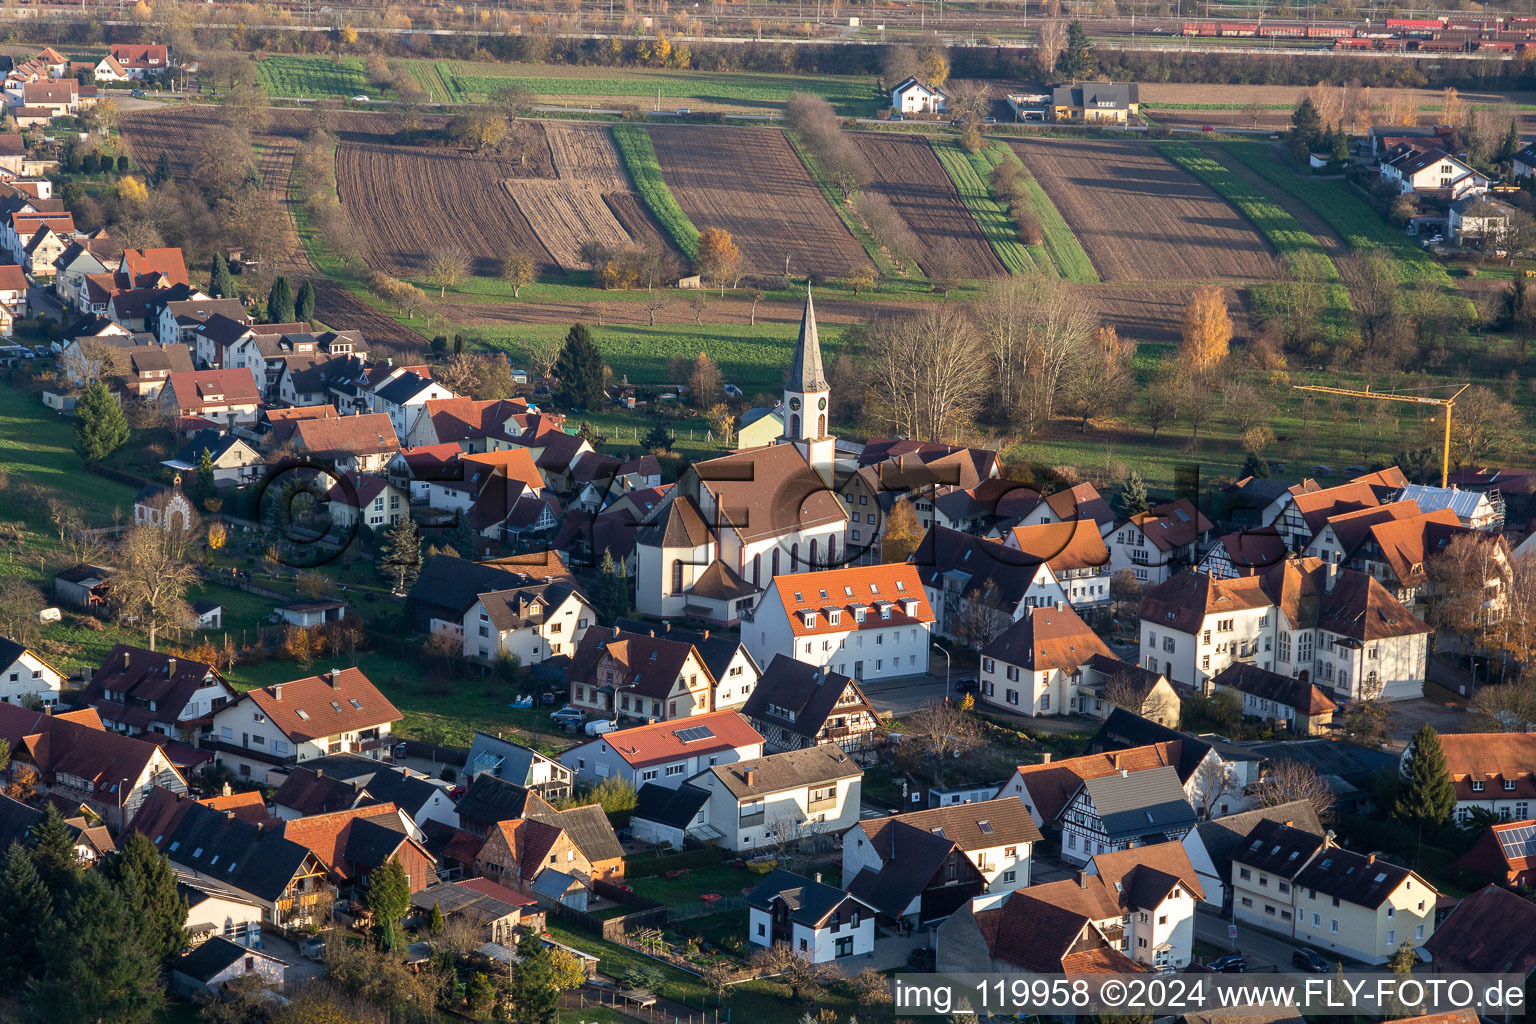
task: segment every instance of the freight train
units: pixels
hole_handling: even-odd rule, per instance
[[[1330,40],[1336,50],[1447,52],[1517,52],[1536,48],[1536,16],[1500,17],[1388,18],[1383,21],[1312,23],[1277,21],[1195,21],[1182,23],[1180,33],[1187,37]]]

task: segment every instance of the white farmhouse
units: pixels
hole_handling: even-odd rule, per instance
[[[1083,682],[1083,667],[1096,655],[1112,658],[1109,648],[1068,605],[1058,604],[1053,607],[1032,608],[982,650],[979,694],[981,702],[1030,716],[1073,714],[1086,709],[1086,702],[1080,705],[1079,685]]]
[[[948,109],[948,94],[938,87],[927,84],[914,77],[909,77],[891,89],[891,109],[902,114],[929,113],[941,113]]]
[[[1196,813],[1187,800],[1176,768],[1169,766],[1138,772],[1126,770],[1122,773],[1084,781],[1062,816],[1062,860],[1082,865],[1096,855],[1164,841],[1181,842],[1196,824]]]
[[[1031,855],[1034,844],[1041,841],[1041,834],[1019,797],[1010,797],[949,806],[861,821],[843,836],[843,873],[850,881],[866,868],[878,874],[890,868],[893,874],[906,869],[905,861],[899,868],[891,868],[898,839],[890,830],[911,829],[952,841],[965,858],[974,862],[984,879],[987,892],[1002,892],[1030,885]]]
[[[817,964],[874,952],[875,913],[872,908],[842,890],[813,879],[778,868],[767,876],[748,896],[750,941],[757,946],[786,945],[797,955]]]
[[[523,666],[538,664],[553,658],[573,655],[586,631],[597,619],[596,612],[570,578],[560,578],[480,594],[465,614],[463,622],[463,656],[484,662],[503,657],[516,657]]]
[[[839,835],[859,821],[862,770],[850,757],[834,747],[817,746],[711,768],[688,780],[690,784],[709,793],[709,803],[702,813],[724,849],[742,853],[820,835]]]
[[[743,643],[758,665],[768,665],[778,654],[859,680],[921,675],[927,672],[933,616],[915,564],[896,563],[775,576],[743,630]]]
[[[34,696],[45,706],[51,706],[57,702],[65,676],[23,645],[7,638],[0,638],[0,702],[20,704],[25,697]]]
[[[1183,498],[1137,514],[1104,533],[1109,553],[1109,568],[1112,573],[1130,569],[1138,581],[1147,584],[1161,583],[1185,567],[1197,563],[1200,542],[1213,530],[1212,525],[1189,500]]]
[[[638,790],[649,783],[672,789],[709,768],[755,759],[763,755],[763,738],[738,711],[726,710],[669,722],[663,722],[610,732],[561,752],[559,761],[574,774],[576,780],[591,786],[610,778],[621,778]]]

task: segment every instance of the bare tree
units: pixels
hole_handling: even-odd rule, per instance
[[[1155,686],[1156,679],[1151,686],[1145,680],[1146,672],[1128,664],[1125,669],[1110,676],[1098,688],[1099,698],[1113,705],[1145,718],[1176,728],[1179,717],[1177,700],[1171,700]]]
[[[1425,559],[1427,621],[1439,630],[1454,634],[1473,647],[1480,644],[1498,609],[1500,592],[1509,593],[1510,569],[1498,537],[1478,531],[1461,533],[1452,538],[1445,548]],[[1490,588],[1490,579],[1500,581]]]
[[[1272,807],[1298,800],[1305,800],[1312,804],[1321,822],[1326,823],[1333,819],[1336,798],[1329,786],[1309,764],[1292,759],[1283,759],[1271,763],[1265,769],[1255,796],[1259,807]]]
[[[562,345],[561,339],[553,333],[529,339],[526,343],[526,350],[531,369],[535,376],[542,378],[550,377],[557,362]]]
[[[1209,754],[1197,769],[1195,777],[1199,816],[1203,819],[1212,818],[1212,810],[1219,807],[1223,798],[1238,793],[1241,789],[1236,771],[1232,766]]]
[[[1524,682],[1480,687],[1470,703],[1470,709],[1480,731],[1497,732],[1526,733],[1536,731],[1536,689]]]
[[[1356,681],[1356,692],[1346,707],[1340,724],[1345,735],[1360,745],[1375,748],[1381,748],[1390,738],[1395,716],[1390,704],[1384,697],[1384,682],[1378,678],[1368,677]]]
[[[992,380],[986,360],[980,357],[980,344],[974,324],[966,314],[947,305],[936,304],[913,315],[882,320],[873,326],[871,349],[876,354],[870,372],[874,393],[890,426],[906,436],[938,440],[971,418]]]
[[[946,759],[957,760],[974,750],[984,741],[979,722],[956,706],[944,701],[935,701],[927,704],[903,720],[906,743],[914,743],[926,756],[925,765],[933,773],[935,783],[942,784]]]
[[[59,369],[65,380],[74,390],[81,392],[110,375],[114,365],[113,351],[103,340],[92,338],[82,338],[67,347],[60,360]]]
[[[119,604],[122,614],[134,617],[147,634],[149,650],[155,650],[159,632],[168,627],[185,625],[191,617],[185,598],[187,590],[198,580],[198,572],[187,559],[190,531],[146,523],[130,527],[120,543],[113,559],[114,574],[108,580],[109,591]]]
[[[817,962],[801,956],[786,943],[775,943],[758,951],[751,960],[753,966],[778,977],[790,987],[794,999],[798,1001],[816,998],[825,987],[841,976],[831,962]]]
[[[1042,75],[1050,76],[1055,74],[1057,60],[1065,48],[1068,36],[1068,25],[1060,19],[1049,19],[1038,22],[1035,64]]]
[[[0,634],[18,643],[25,644],[30,643],[37,630],[37,612],[45,606],[46,598],[38,588],[18,577],[5,577],[0,583]]]
[[[427,269],[428,279],[440,286],[440,298],[445,297],[447,287],[456,287],[461,280],[469,274],[471,261],[467,253],[459,247],[448,247],[433,254],[428,261]]]
[[[433,377],[443,386],[459,395],[467,395],[473,390],[477,377],[476,357],[469,353],[461,353],[451,356],[446,363],[433,369]]]

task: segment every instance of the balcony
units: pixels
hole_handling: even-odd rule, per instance
[[[738,822],[738,828],[743,829],[760,826],[765,822],[765,812],[760,812],[753,814],[740,816]]]
[[[807,802],[807,811],[811,813],[827,810],[834,810],[839,806],[839,801],[836,796]]]

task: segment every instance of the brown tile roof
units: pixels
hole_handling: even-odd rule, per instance
[[[674,492],[672,499],[643,521],[643,525],[635,531],[637,542],[670,547],[696,548],[705,546],[710,542],[712,535],[694,499],[690,496]]]
[[[94,709],[55,715],[30,711],[18,705],[0,702],[0,739],[4,739],[19,759],[31,761],[49,785],[56,774],[64,773],[86,781],[96,799],[112,799],[125,778],[132,784],[141,778],[159,748],[149,742],[104,729]]]
[[[259,825],[266,823],[270,819],[265,802],[259,789],[246,792],[234,793],[206,798],[198,802],[217,811],[232,813],[236,819]]]
[[[178,408],[185,413],[194,413],[216,407],[220,408],[233,405],[260,405],[260,396],[251,372],[244,369],[220,369],[173,373],[167,378],[166,389],[174,393]]]
[[[1089,517],[1057,523],[1016,526],[1010,533],[1011,544],[1024,554],[1049,565],[1053,572],[1099,567],[1109,564],[1109,554],[1096,521]]]
[[[1223,535],[1219,542],[1238,576],[1251,575],[1266,570],[1284,560],[1288,550],[1285,541],[1272,526]]]
[[[1139,617],[1149,624],[1193,635],[1200,630],[1206,616],[1220,612],[1268,607],[1272,602],[1261,586],[1261,577],[1255,576],[1217,581],[1205,573],[1192,570],[1185,570],[1146,592],[1140,604]]]
[[[346,668],[251,690],[241,697],[251,701],[289,738],[296,741],[313,740],[343,732],[352,732],[398,721],[402,716],[358,668]]]
[[[1318,715],[1336,710],[1337,706],[1314,684],[1263,669],[1257,666],[1239,662],[1231,665],[1212,677],[1212,684],[1219,687],[1229,687],[1258,698],[1272,701],[1293,708],[1300,714],[1309,716]]]
[[[195,691],[206,686],[222,685],[232,700],[234,694],[215,667],[194,660],[118,643],[93,673],[83,701],[96,708],[110,720],[144,728],[152,721],[172,725],[177,723]]]
[[[1536,970],[1536,944],[1530,940],[1536,933],[1536,905],[1496,885],[1489,885],[1463,899],[1424,944],[1424,949],[1433,956],[1437,971],[1475,973],[1511,973],[1526,977]]]
[[[128,275],[130,286],[141,284],[141,279],[162,276],[165,284],[189,284],[189,278],[181,248],[174,247],[141,249],[127,248],[123,250],[120,271]]]
[[[481,437],[506,435],[517,432],[507,430],[507,424],[514,416],[526,415],[530,409],[525,399],[476,400],[460,398],[430,400],[423,404],[439,442],[457,442]]]
[[[329,489],[326,496],[332,502],[357,509],[365,508],[389,486],[389,481],[377,476],[360,474],[355,470],[342,475]]]
[[[723,528],[734,528],[746,542],[848,520],[840,501],[791,444],[754,448],[692,465],[687,472],[702,492],[712,492]]]
[[[1328,518],[1321,529],[1331,529],[1338,545],[1344,552],[1346,559],[1350,558],[1356,550],[1370,535],[1372,526],[1420,515],[1420,510],[1416,502],[1408,500],[1343,512]]]
[[[1060,670],[1075,670],[1095,656],[1113,657],[1109,648],[1087,625],[1071,607],[1064,604],[1057,607],[1032,608],[989,644],[982,653],[986,657],[1033,671]]]
[[[522,573],[533,578],[547,578],[570,577],[571,573],[565,561],[559,552],[551,550],[537,550],[496,558],[482,560],[479,564],[500,568],[512,572]]]
[[[1363,508],[1376,506],[1380,503],[1375,491],[1370,485],[1362,483],[1346,483],[1334,487],[1293,495],[1293,505],[1315,535],[1320,531],[1323,523],[1330,517]]]
[[[1147,969],[1112,947],[1106,946],[1070,954],[1063,958],[1061,969],[1064,974],[1142,973],[1146,973]]]
[[[601,739],[633,767],[640,768],[656,763],[682,757],[723,752],[763,743],[763,738],[742,715],[733,710],[725,710],[668,722],[661,722],[607,733]],[[687,739],[681,738],[678,733],[701,728],[708,730],[708,735]]]
[[[369,413],[330,419],[305,419],[296,422],[293,433],[294,443],[302,450],[328,455],[361,455],[380,454],[398,450],[399,443],[389,415],[382,413]]]
[[[350,867],[344,855],[352,825],[359,820],[373,820],[387,827],[400,828],[399,811],[392,802],[367,807],[347,809],[303,817],[286,821],[280,830],[283,837],[312,851],[327,869],[340,878],[350,878]],[[410,840],[403,831],[399,833],[401,843]]]
[[[1069,488],[1055,492],[1045,497],[1045,502],[1057,517],[1064,522],[1079,520],[1091,521],[1101,526],[1113,523],[1114,515],[1108,504],[1092,483],[1084,482]]]
[[[74,103],[79,95],[78,84],[74,79],[62,81],[49,81],[24,84],[23,90],[23,103],[29,106],[67,104]]]
[[[1164,842],[1120,851],[1097,854],[1092,861],[1094,868],[1109,889],[1120,895],[1120,905],[1128,909],[1149,909],[1160,903],[1174,883],[1181,884],[1198,899],[1203,900],[1205,895],[1197,874],[1181,842]]]
[[[1059,817],[1083,783],[1090,779],[1105,778],[1123,771],[1136,772],[1180,764],[1181,741],[1169,741],[1034,765],[1020,765],[1017,770],[1029,795],[1028,800],[1043,820],[1049,824]]]
[[[514,907],[537,906],[537,900],[485,878],[470,878],[452,884],[493,898]]]
[[[571,680],[624,687],[630,692],[652,699],[664,699],[670,694],[690,655],[698,656],[693,644],[668,638],[624,631],[616,627],[610,630],[595,627],[587,630],[573,655],[568,675]],[[597,674],[605,654],[613,660],[614,677],[611,683]],[[715,682],[701,656],[697,658],[701,673],[712,687]]]
[[[1014,891],[1000,905],[974,913],[975,919],[991,956],[1035,973],[1141,973],[1142,968],[1110,946],[1093,927],[1094,915],[1060,903],[1058,897],[1076,903],[1064,887],[1077,888],[1077,882],[1068,881]],[[1108,916],[1120,917],[1111,901]],[[1083,942],[1090,943],[1089,948],[1071,951]]]
[[[922,810],[876,819],[860,821],[859,826],[878,850],[881,837],[893,823],[901,823],[931,833],[936,833],[953,842],[962,850],[968,852],[1000,846],[1040,842],[1043,837],[1019,797],[1006,797],[988,801]]]
[[[118,43],[111,46],[110,55],[125,67],[144,68],[165,68],[168,64],[168,47],[164,44],[132,44]]]
[[[1209,520],[1187,499],[1182,498],[1131,516],[1129,522],[1135,524],[1153,545],[1162,551],[1169,551],[1195,542],[1199,537],[1214,528]]]
[[[460,456],[463,462],[491,467],[499,477],[508,481],[522,484],[535,493],[543,489],[544,481],[530,452],[525,448],[514,448],[505,450]]]
[[[1292,558],[1260,577],[1264,590],[1285,615],[1292,628],[1315,627],[1363,642],[1393,637],[1429,633],[1430,627],[1407,609],[1373,577],[1351,570],[1337,569],[1330,589],[1329,578],[1330,566],[1315,558]]]
[[[909,624],[926,624],[936,621],[916,566],[907,562],[866,566],[855,566],[775,576],[772,588],[788,616],[793,635],[803,636]],[[836,626],[829,623],[826,610],[840,611],[840,621]],[[805,612],[818,612],[814,626],[805,625]],[[854,621],[857,608],[867,608],[863,624]],[[886,604],[892,605],[890,618],[884,618],[882,612]]]
[[[278,788],[273,798],[274,805],[297,811],[302,816],[326,814],[335,811],[354,808],[362,801],[362,789],[349,781],[320,773],[300,765],[294,768]]]
[[[1527,798],[1536,795],[1536,733],[1456,733],[1441,735],[1440,740],[1446,758],[1448,771],[1456,787],[1458,800]],[[1503,789],[1506,780],[1514,781],[1516,788],[1510,792]],[[1471,784],[1475,781],[1483,783],[1484,789],[1474,792]]]
[[[1456,513],[1447,507],[1414,516],[1373,524],[1369,530],[1370,539],[1401,585],[1417,585],[1425,580],[1424,562],[1454,536],[1462,534],[1477,535],[1482,532],[1462,527]],[[1393,503],[1413,505],[1417,510],[1416,501]]]

